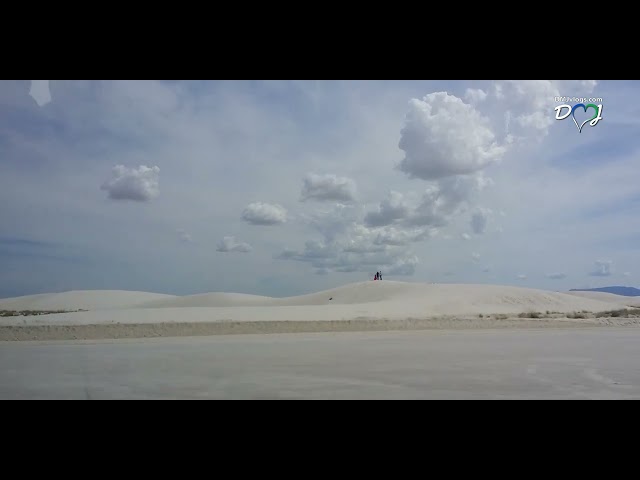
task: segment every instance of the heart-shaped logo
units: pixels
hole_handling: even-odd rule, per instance
[[[585,105],[581,103],[574,105],[571,112],[573,120],[577,127],[580,134],[583,127],[586,123],[591,121],[597,117],[599,112],[597,105],[593,104],[589,104]],[[584,121],[580,125],[576,119],[575,114],[576,108],[582,107],[586,113],[588,108],[593,108],[595,112],[593,116]]]

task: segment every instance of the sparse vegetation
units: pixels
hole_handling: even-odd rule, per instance
[[[479,314],[479,318],[484,318],[483,314]]]
[[[518,315],[519,318],[532,318],[536,319],[541,318],[544,316],[539,312],[523,312]]]
[[[505,320],[509,318],[509,316],[505,314],[496,314],[494,317],[499,320]]]
[[[87,311],[87,310],[80,309],[78,310],[19,310],[21,311],[13,310],[0,310],[0,317],[26,316],[31,316],[52,314],[65,313],[70,313],[74,312]]]
[[[567,318],[574,319],[583,319],[587,318],[586,312],[584,311],[580,312],[575,312],[568,314],[567,313]]]
[[[609,317],[618,317],[623,318],[636,317],[640,316],[640,308],[632,308],[630,309],[623,309],[607,311],[596,313],[596,318]]]

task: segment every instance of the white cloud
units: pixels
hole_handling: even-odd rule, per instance
[[[123,165],[118,165],[113,168],[113,178],[102,185],[100,189],[108,191],[108,197],[114,200],[128,200],[142,202],[151,200],[159,195],[159,166],[149,167],[142,165],[137,168],[128,168]]]
[[[416,266],[419,264],[419,260],[417,256],[413,255],[399,259],[395,261],[388,267],[384,269],[383,275],[410,276],[414,274]]]
[[[374,227],[390,225],[395,221],[405,218],[409,213],[409,207],[405,201],[402,194],[394,191],[390,191],[386,199],[381,202],[377,212],[370,212],[366,215],[364,220],[366,225],[370,227]]]
[[[412,275],[419,261],[418,257],[407,250],[407,248],[378,241],[383,233],[376,231],[379,229],[369,229],[362,225],[353,225],[342,235],[324,241],[312,240],[305,242],[305,248],[302,252],[286,249],[274,258],[285,260],[291,260],[310,263],[315,269],[328,269],[339,273],[369,272],[373,269],[386,271],[391,275]],[[389,235],[403,235],[396,230],[385,232]],[[416,240],[407,233],[411,238],[403,238],[406,242]],[[382,237],[385,242],[389,238]]]
[[[242,214],[242,219],[252,225],[273,225],[282,224],[287,221],[287,212],[282,206],[275,204],[271,204],[260,202],[255,202],[249,204],[244,210]]]
[[[303,185],[301,195],[301,201],[311,200],[326,201],[351,202],[355,200],[356,194],[356,185],[354,181],[345,177],[341,177],[331,174],[320,175],[313,173],[309,173],[303,180]]]
[[[611,260],[599,260],[595,262],[595,266],[596,266],[595,270],[589,273],[589,276],[597,276],[602,277],[611,276],[612,273],[611,270],[613,263]]]
[[[381,245],[389,245],[402,246],[406,245],[433,237],[436,233],[436,229],[402,229],[394,227],[386,227],[378,230],[375,234],[374,244]]]
[[[557,272],[555,273],[551,273],[546,275],[547,278],[557,280],[566,278],[567,276],[565,273],[561,272]]]
[[[179,235],[180,240],[185,243],[189,243],[192,242],[192,236],[184,230],[182,229],[178,229],[177,232]]]
[[[467,88],[465,92],[465,99],[468,102],[473,104],[483,102],[487,97],[487,93],[481,89]]]
[[[442,92],[428,94],[422,100],[412,99],[409,104],[410,108],[405,119],[405,125],[401,132],[399,147],[406,153],[398,168],[412,178],[419,178],[425,180],[433,180],[450,176],[474,173],[501,159],[507,148],[498,144],[494,133],[487,118],[483,117],[473,106],[465,103],[458,97]]]
[[[337,204],[329,210],[319,210],[309,214],[302,214],[298,216],[300,220],[322,234],[327,241],[332,241],[341,235],[344,235],[362,221],[364,210],[361,206],[354,205]]]
[[[480,253],[474,252],[472,254],[473,261],[474,263],[478,263],[481,257]]]
[[[441,179],[435,182],[431,182],[424,192],[421,203],[413,210],[404,223],[413,226],[423,226],[440,227],[448,225],[453,218],[467,210],[481,192],[493,183],[490,179],[486,178],[480,174],[462,175]]]
[[[462,239],[464,240],[468,240],[472,237],[470,235],[466,233],[462,233],[461,236]]]
[[[490,214],[492,213],[490,209],[482,208],[478,208],[472,215],[470,223],[472,229],[475,234],[480,235],[484,233],[486,229],[487,221]]]
[[[31,84],[29,93],[30,95],[40,107],[44,106],[51,101],[51,96],[49,86],[49,80],[31,80]]]
[[[217,245],[216,251],[226,253],[233,252],[244,253],[248,253],[253,250],[251,246],[247,243],[241,242],[237,242],[234,236],[225,236]]]
[[[525,274],[518,274],[517,277],[517,279],[522,280],[527,279],[527,275]]]

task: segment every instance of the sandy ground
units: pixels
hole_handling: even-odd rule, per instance
[[[621,300],[621,296],[615,294],[604,292],[578,291],[572,292],[566,292],[572,295],[579,296],[585,298],[618,304],[619,304]],[[623,303],[629,306],[640,307],[640,297],[624,297]]]
[[[573,329],[432,330],[404,332],[316,333],[260,335],[240,335],[126,340],[0,343],[0,399],[635,399],[640,398],[640,328],[571,328]]]
[[[0,300],[0,309],[86,309],[90,311],[30,316],[0,317],[0,340],[86,339],[262,333],[428,329],[490,328],[582,325],[586,324],[635,325],[638,319],[603,320],[597,319],[568,320],[565,316],[574,312],[598,312],[626,307],[635,299],[613,295],[579,295],[499,285],[430,284],[388,281],[370,281],[350,284],[313,294],[284,298],[275,298],[229,293],[214,293],[181,297],[141,292],[101,291],[81,291],[39,295]],[[543,319],[518,318],[518,314],[540,312]]]
[[[555,318],[532,319],[510,318],[503,319],[491,318],[457,318],[445,317],[439,318],[392,320],[364,319],[339,321],[300,321],[224,322],[192,322],[99,324],[77,325],[46,325],[0,326],[0,341],[14,341],[84,339],[89,340],[135,338],[249,334],[304,333],[315,332],[396,331],[408,330],[530,328],[552,328],[611,326],[640,326],[640,319],[625,318],[591,319],[580,320]]]

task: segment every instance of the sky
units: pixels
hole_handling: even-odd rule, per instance
[[[281,297],[308,293],[372,278],[381,270],[383,279],[416,282],[506,284],[560,291],[609,285],[640,285],[640,82],[608,80],[260,81],[23,81],[0,81],[0,298],[40,293],[95,289],[132,290],[184,295],[218,291],[248,293]],[[596,109],[580,109],[559,121],[554,107],[579,103],[601,105],[600,120],[589,122]]]

